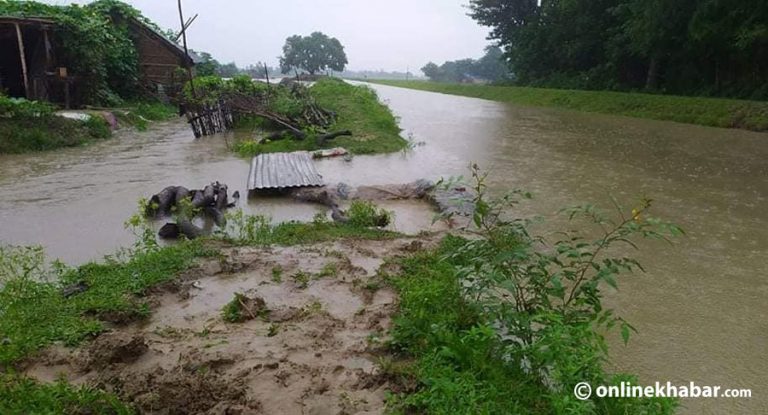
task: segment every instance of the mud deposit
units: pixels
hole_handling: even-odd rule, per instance
[[[396,293],[384,284],[379,272],[387,258],[402,256],[436,243],[436,236],[382,241],[345,240],[296,248],[225,248],[220,259],[208,260],[152,294],[153,312],[147,321],[116,327],[77,349],[53,347],[29,363],[25,373],[41,381],[52,381],[61,376],[74,383],[99,386],[134,404],[141,413],[176,414],[202,413],[213,414],[352,414],[381,413],[384,408],[385,393],[391,386],[376,365],[384,336],[396,307]],[[221,311],[237,293],[250,300],[243,302],[243,323],[226,323]]]

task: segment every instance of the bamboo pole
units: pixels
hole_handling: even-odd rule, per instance
[[[26,98],[30,99],[29,90],[28,70],[27,67],[26,58],[24,45],[22,32],[19,24],[15,22],[15,26],[17,37],[19,50],[21,62],[25,92]]]
[[[182,32],[182,36],[184,51],[187,58],[189,58],[189,54],[188,50],[185,23],[182,6],[182,0],[178,0],[178,8],[180,21]],[[192,67],[188,65],[188,71],[191,91],[194,99],[196,97],[196,93],[194,85],[193,78]]]

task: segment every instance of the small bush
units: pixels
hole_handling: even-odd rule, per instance
[[[384,227],[391,223],[395,213],[377,207],[373,202],[356,200],[352,202],[347,212],[350,224],[359,227]]]

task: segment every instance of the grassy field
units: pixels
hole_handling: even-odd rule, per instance
[[[598,91],[566,90],[523,87],[455,84],[420,81],[397,81],[381,80],[368,82],[399,87],[450,94],[530,106],[554,107],[589,112],[619,115],[658,120],[664,120],[715,127],[743,129],[757,131],[768,131],[768,102],[709,98]]]
[[[388,107],[379,101],[374,91],[369,88],[350,85],[338,79],[327,78],[319,80],[311,89],[312,95],[319,106],[335,112],[338,118],[335,124],[327,129],[331,131],[350,130],[354,135],[350,137],[340,137],[328,142],[322,147],[318,146],[312,134],[304,140],[287,139],[260,144],[256,141],[240,141],[235,148],[240,155],[247,157],[262,153],[274,152],[311,151],[323,148],[343,147],[354,154],[370,154],[394,152],[406,148],[408,142],[400,136],[400,129],[394,116]]]

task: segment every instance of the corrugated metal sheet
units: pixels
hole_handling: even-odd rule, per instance
[[[315,168],[310,152],[293,152],[291,153],[275,153],[261,154],[253,158],[248,179],[248,189],[252,190],[297,187],[323,186],[322,177]]]

